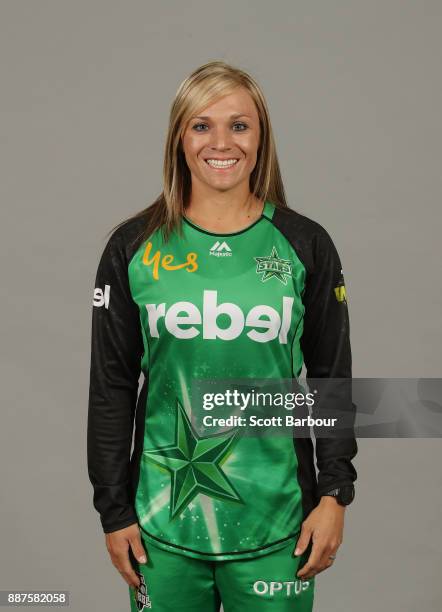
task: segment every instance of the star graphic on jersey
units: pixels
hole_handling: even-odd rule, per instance
[[[279,258],[275,245],[273,247],[270,256],[253,257],[257,262],[256,273],[263,273],[261,279],[263,282],[273,277],[277,278],[279,280],[285,285],[287,284],[286,276],[291,276],[292,272],[292,261]]]
[[[188,415],[177,398],[177,412],[175,428],[175,440],[173,444],[155,449],[147,450],[143,452],[146,459],[169,471],[171,475],[171,493],[170,518],[172,519],[179,515],[200,492],[212,497],[244,503],[232,484],[220,467],[230,454],[238,436],[238,431],[233,434],[218,434],[207,437],[199,437],[197,433],[193,428]]]

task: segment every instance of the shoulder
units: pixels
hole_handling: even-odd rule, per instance
[[[107,241],[104,251],[110,254],[118,254],[124,258],[127,264],[141,244],[145,231],[152,213],[149,208],[138,215],[121,222],[113,230]]]
[[[147,220],[145,215],[131,218],[122,222],[113,230],[108,242],[121,247],[126,247],[135,241],[139,234],[142,233],[146,225]]]
[[[305,239],[324,238],[330,237],[325,227],[315,220],[290,208],[284,208],[276,207],[272,220],[277,227],[291,235]]]
[[[337,255],[334,243],[329,233],[325,227],[317,221],[290,208],[284,208],[276,207],[274,213],[272,220],[274,224],[281,232],[291,244],[306,267],[308,271],[313,271],[318,265],[322,261],[331,256],[334,257]]]

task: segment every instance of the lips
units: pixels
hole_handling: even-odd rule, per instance
[[[213,158],[207,158],[203,161],[213,170],[218,170],[223,171],[228,170],[236,166],[239,160],[238,158],[217,158],[211,157]]]

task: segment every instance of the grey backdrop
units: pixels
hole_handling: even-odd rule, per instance
[[[0,441],[1,499],[1,589],[69,589],[72,611],[128,611],[128,589],[108,558],[86,471],[86,428],[92,289],[105,234],[116,222],[146,206],[160,192],[163,149],[170,103],[180,83],[191,70],[211,59],[225,59],[251,72],[260,82],[269,104],[289,205],[323,224],[332,235],[342,258],[349,300],[355,377],[440,377],[442,359],[441,306],[441,116],[442,2],[435,0],[319,1],[187,2],[2,0],[0,7],[1,116],[1,264],[2,412]],[[347,510],[344,540],[334,567],[318,576],[315,611],[333,612],[397,612],[434,611],[442,609],[441,562],[441,440],[371,440],[359,441],[357,501]]]

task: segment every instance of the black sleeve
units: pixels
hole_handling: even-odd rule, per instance
[[[348,385],[344,383],[344,392],[338,409],[350,412],[351,429],[346,429],[344,438],[342,430],[332,438],[316,437],[316,456],[318,471],[318,495],[320,496],[337,487],[352,484],[358,475],[351,461],[357,453],[357,445],[354,435],[353,425],[355,406],[351,399],[352,358],[351,354],[349,316],[343,274],[339,255],[328,233],[318,223],[317,230],[312,238],[312,266],[307,275],[303,300],[305,308],[304,319],[304,328],[301,343],[308,379],[332,378],[349,379]]]
[[[103,530],[106,534],[138,522],[130,492],[130,454],[143,346],[139,310],[131,295],[128,277],[128,258],[122,231],[117,229],[109,240],[103,252],[98,266],[93,300],[90,375],[87,434],[87,457],[89,478],[93,487],[93,503],[100,516]]]

